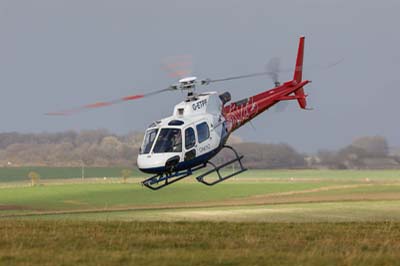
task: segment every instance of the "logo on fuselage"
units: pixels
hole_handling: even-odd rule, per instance
[[[209,144],[204,145],[206,146],[200,146],[198,150],[200,153],[206,152],[207,151],[211,149],[211,145]]]

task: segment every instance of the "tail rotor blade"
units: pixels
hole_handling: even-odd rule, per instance
[[[276,57],[270,59],[266,67],[267,72],[269,72],[269,75],[275,85],[278,85],[279,83],[279,74],[281,70],[280,69],[280,58]]]

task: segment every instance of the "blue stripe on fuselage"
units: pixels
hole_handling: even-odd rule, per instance
[[[219,147],[209,152],[194,158],[194,159],[187,161],[179,162],[175,169],[175,171],[180,171],[189,169],[205,163],[213,157],[219,152],[222,147],[221,144]],[[139,168],[139,170],[146,173],[155,174],[160,174],[165,172],[166,170],[164,165],[163,167],[147,168]]]

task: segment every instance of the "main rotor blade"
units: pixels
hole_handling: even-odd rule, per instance
[[[45,113],[45,115],[58,116],[63,116],[70,115],[81,112],[87,110],[96,108],[105,107],[120,103],[127,101],[135,100],[151,96],[168,91],[175,90],[178,88],[175,86],[170,86],[168,88],[143,94],[139,94],[126,96],[115,100],[98,102],[81,106],[76,108],[65,110],[55,112],[51,112]]]
[[[271,75],[272,73],[268,71],[264,71],[266,72],[260,72],[248,74],[236,76],[229,77],[217,79],[209,79],[201,80],[201,84],[203,85],[207,85],[211,83],[218,82],[233,80],[247,78],[256,77],[258,76]]]
[[[188,76],[192,74],[193,68],[193,61],[192,56],[188,55],[181,55],[179,56],[174,56],[168,57],[164,59],[161,65],[162,69],[167,72],[168,75],[173,78],[177,78],[181,79]]]
[[[211,83],[218,82],[233,80],[246,78],[250,78],[255,77],[268,75],[272,78],[274,82],[278,82],[278,74],[281,73],[292,72],[297,68],[291,68],[281,69],[279,65],[280,65],[280,61],[279,58],[273,58],[270,62],[271,65],[267,66],[268,70],[263,72],[259,72],[242,75],[216,79],[212,79],[206,78],[208,79],[201,80],[201,85],[207,85]],[[328,69],[337,65],[343,61],[345,59],[341,59],[336,61],[335,62],[324,65],[320,65],[304,66],[301,68],[312,69]],[[271,69],[268,68],[273,68]]]

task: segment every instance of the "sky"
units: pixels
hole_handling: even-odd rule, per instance
[[[269,111],[258,117],[252,123],[239,129],[236,134],[246,141],[273,143],[285,142],[303,152],[314,152],[320,149],[337,149],[348,144],[357,137],[378,134],[387,138],[391,146],[400,146],[399,106],[400,92],[400,36],[398,28],[400,24],[400,1],[344,0],[284,0],[278,1],[256,0],[204,0],[200,1],[180,0],[163,1],[93,0],[0,0],[0,132],[52,132],[104,128],[119,134],[135,131],[142,131],[153,121],[172,114],[173,106],[186,96],[179,92],[169,92],[162,95],[66,117],[49,117],[44,113],[128,95],[162,89],[176,82],[160,66],[166,58],[185,55],[193,59],[192,75],[202,78],[216,78],[262,71],[270,58],[279,57],[283,68],[294,67],[299,35],[305,35],[306,39],[303,77],[313,82],[305,88],[312,111],[300,110],[293,101],[284,112]],[[234,101],[270,89],[274,85],[267,76],[215,84],[200,90],[230,92]],[[292,73],[282,73],[279,78],[284,81],[292,78]],[[326,66],[343,59],[342,63],[330,68]]]

